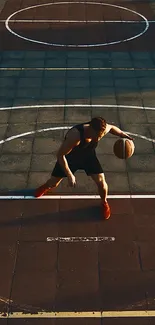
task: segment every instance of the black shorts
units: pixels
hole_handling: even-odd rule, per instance
[[[103,170],[101,165],[96,155],[91,155],[93,156],[87,157],[84,161],[79,163],[77,160],[77,159],[73,161],[74,160],[70,161],[68,159],[68,163],[69,167],[73,174],[78,170],[84,170],[89,177],[92,174],[98,174],[103,173]],[[67,177],[67,176],[64,171],[60,165],[58,161],[57,161],[51,175],[57,177]]]

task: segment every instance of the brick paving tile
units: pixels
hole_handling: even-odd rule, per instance
[[[36,311],[47,310],[53,310],[54,299],[56,290],[56,275],[55,271],[45,270],[37,271],[37,273],[33,273],[33,268],[25,273],[25,262],[22,269],[20,267],[21,273],[19,274],[18,270],[18,266],[17,266],[12,288],[12,292],[11,299],[17,304],[15,305],[12,304],[10,308],[11,312],[15,311],[24,310],[25,309],[31,313]],[[46,258],[49,254],[47,261],[48,264],[50,256],[54,253],[50,247],[46,247]],[[28,262],[31,267],[31,254],[29,251],[29,258],[26,257]],[[39,258],[39,262],[35,259],[36,263],[40,264],[41,262]],[[40,248],[40,255],[43,249],[44,248]],[[44,280],[42,280],[43,278],[44,276]]]
[[[22,213],[21,213],[23,205],[23,203],[21,200],[20,202],[12,201],[11,202],[1,200],[0,205],[1,214],[0,227],[0,241],[5,242],[11,241],[15,243],[18,240],[19,232],[21,224],[21,219]]]
[[[10,294],[12,281],[12,275],[14,270],[14,266],[16,255],[16,244],[8,241],[9,242],[1,242],[0,248],[0,252],[3,262],[2,264],[1,262],[1,276],[0,280],[1,296],[2,300],[0,302],[0,308],[2,311],[6,311],[6,302],[3,302],[6,300],[10,298]]]
[[[141,272],[137,270],[124,270],[117,271],[111,270],[106,270],[100,269],[100,287],[102,307],[103,310],[146,310],[147,306],[147,302],[145,296],[145,288],[143,284],[144,279]],[[110,256],[111,261],[113,256]]]
[[[20,239],[22,241],[41,241],[46,242],[48,236],[52,236],[57,237],[58,233],[58,201],[56,200],[52,201],[50,200],[44,201],[40,200],[36,201],[31,200],[29,201],[25,201],[23,211],[22,228],[21,226]]]

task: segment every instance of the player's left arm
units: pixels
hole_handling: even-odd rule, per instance
[[[108,125],[109,127],[109,133],[114,134],[112,135],[120,136],[122,138],[126,138],[132,140],[134,139],[128,135],[128,134],[124,132],[119,128],[113,125]]]

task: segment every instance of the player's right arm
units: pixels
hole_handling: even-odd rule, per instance
[[[75,177],[72,173],[68,165],[68,164],[67,160],[65,156],[70,153],[73,149],[75,147],[80,143],[80,135],[77,129],[71,129],[67,134],[65,139],[61,145],[58,151],[57,155],[57,159],[59,163],[65,172],[66,176],[67,175],[70,186],[75,186]]]

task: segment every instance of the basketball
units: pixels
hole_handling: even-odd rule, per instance
[[[126,159],[132,156],[134,152],[135,146],[134,147],[134,143],[133,141],[126,138],[120,138],[122,139],[118,139],[115,143],[113,149],[115,156],[116,156],[121,159]]]

